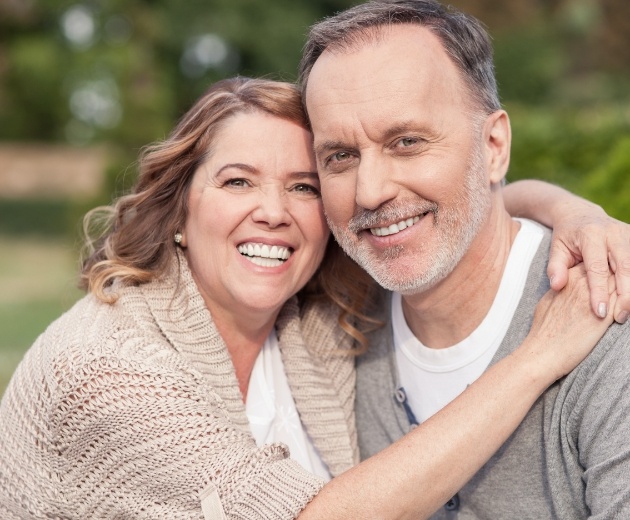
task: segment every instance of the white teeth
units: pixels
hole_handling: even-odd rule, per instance
[[[407,228],[412,226],[420,220],[420,216],[415,216],[391,225],[387,227],[370,228],[371,233],[376,236],[387,236],[398,233],[403,230]]]
[[[249,261],[257,265],[265,267],[275,267],[279,266],[283,264],[283,260],[271,258],[259,257],[246,257]]]
[[[291,252],[289,248],[276,245],[270,246],[266,244],[252,243],[246,243],[238,246],[238,251],[254,264],[265,267],[275,267],[280,265],[291,256]]]

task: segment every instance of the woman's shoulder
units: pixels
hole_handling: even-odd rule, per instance
[[[123,342],[127,336],[131,336],[146,332],[146,324],[149,311],[138,292],[137,288],[132,287],[122,290],[116,302],[108,303],[101,301],[92,294],[88,294],[75,303],[71,308],[50,324],[33,345],[45,344],[47,350],[54,355],[58,355],[65,351],[79,350],[83,353],[93,352],[97,355],[101,349],[111,348],[112,344]]]
[[[61,316],[49,325],[27,352],[17,369],[14,378],[25,378],[40,382],[53,394],[59,386],[78,385],[96,365],[111,366],[135,363],[146,366],[153,364],[157,370],[170,358],[178,357],[151,318],[150,311],[137,288],[128,288],[121,292],[117,301],[112,304],[103,302],[90,294],[83,297]]]

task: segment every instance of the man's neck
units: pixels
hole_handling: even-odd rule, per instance
[[[425,345],[431,348],[445,348],[455,345],[471,334],[483,320],[491,307],[498,290],[513,242],[521,224],[514,220],[501,208],[491,215],[488,223],[483,227],[458,265],[448,276],[433,287],[421,293],[403,296],[402,305],[406,321],[414,335]]]

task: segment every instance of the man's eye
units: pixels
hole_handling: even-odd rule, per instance
[[[418,141],[418,139],[409,137],[404,137],[399,140],[398,143],[401,147],[409,147],[415,145]]]
[[[330,160],[333,161],[338,162],[342,162],[347,160],[351,157],[349,153],[344,151],[339,151],[341,152],[337,152],[330,157]]]

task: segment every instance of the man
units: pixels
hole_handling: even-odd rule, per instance
[[[442,408],[491,365],[511,352],[528,333],[536,303],[550,287],[546,275],[550,238],[548,230],[526,220],[513,220],[505,210],[501,185],[508,168],[511,136],[508,116],[499,103],[493,70],[491,45],[483,26],[474,18],[447,9],[432,0],[403,0],[396,2],[378,1],[360,5],[313,26],[301,67],[301,80],[314,134],[314,144],[327,217],[334,234],[346,252],[388,290],[382,308],[385,327],[371,337],[369,353],[359,358],[357,381],[357,417],[362,458],[378,452]],[[435,518],[630,518],[630,323],[613,325],[590,356],[574,372],[547,391],[498,454],[437,514]]]

